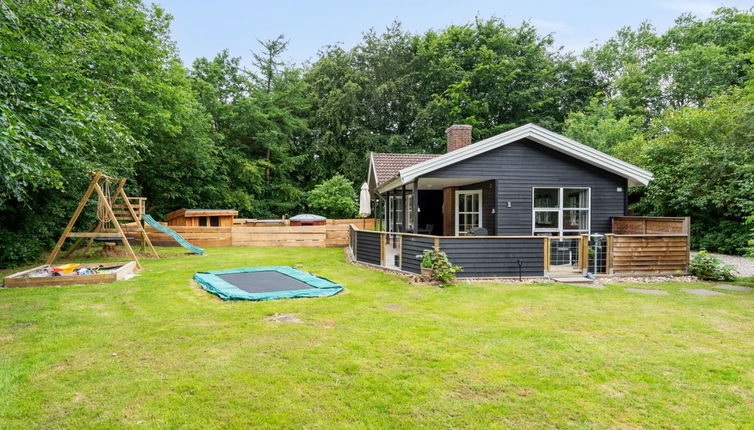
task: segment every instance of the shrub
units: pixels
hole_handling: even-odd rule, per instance
[[[446,253],[441,251],[433,250],[432,253],[432,259],[433,277],[439,281],[445,286],[450,284],[455,278],[455,273],[462,270],[462,267],[452,265],[448,258]]]
[[[350,181],[342,175],[338,174],[329,179],[317,185],[308,193],[307,202],[309,207],[312,212],[332,219],[345,218],[351,218],[355,216],[358,209],[356,201],[356,194]]]
[[[703,280],[721,281],[729,281],[735,279],[733,274],[734,268],[730,265],[725,265],[722,261],[715,257],[708,254],[706,251],[702,250],[691,260],[689,270],[691,274]]]

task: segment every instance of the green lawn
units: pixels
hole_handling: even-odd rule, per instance
[[[669,297],[628,294],[615,284],[601,290],[556,284],[514,285],[503,284],[461,285],[445,289],[409,285],[401,278],[345,263],[342,249],[210,248],[206,257],[187,256],[142,260],[146,270],[137,278],[108,285],[0,290],[0,428],[162,427],[173,428],[470,428],[754,428],[754,293],[734,293],[718,297],[695,297],[678,291],[693,284],[663,284],[651,287],[671,290]],[[330,298],[285,300],[269,302],[224,302],[196,287],[190,279],[195,271],[259,265],[293,265],[346,285],[346,292]],[[276,313],[296,314],[303,324],[273,323],[264,317]]]

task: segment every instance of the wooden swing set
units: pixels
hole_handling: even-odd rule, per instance
[[[138,269],[142,268],[134,251],[119,221],[131,222],[135,223],[141,236],[141,249],[145,251],[145,243],[156,258],[160,257],[151,242],[141,222],[141,216],[145,211],[140,203],[139,214],[135,211],[130,199],[126,194],[124,188],[126,178],[117,179],[98,172],[87,172],[92,178],[87,190],[47,260],[48,266],[53,263],[67,238],[76,238],[77,240],[66,253],[64,257],[68,257],[88,239],[85,249],[88,249],[97,238],[105,239],[120,240],[130,254]],[[97,220],[87,232],[73,232],[72,230],[90,198],[95,191],[98,197],[97,214]],[[110,183],[118,183],[114,194],[110,193]],[[115,212],[113,208],[120,209],[126,209]],[[120,198],[122,204],[117,203]]]

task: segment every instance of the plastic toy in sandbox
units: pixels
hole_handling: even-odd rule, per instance
[[[133,260],[129,262],[97,263],[83,264],[71,263],[59,265],[44,265],[13,274],[4,278],[4,286],[9,288],[18,287],[53,286],[111,283],[120,280],[124,280],[135,276],[136,264]]]

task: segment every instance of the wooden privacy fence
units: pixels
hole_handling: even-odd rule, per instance
[[[194,245],[201,247],[224,246],[315,247],[347,247],[349,242],[349,226],[356,221],[361,225],[374,227],[374,219],[346,219],[344,220],[328,220],[327,224],[318,226],[252,226],[238,225],[230,227],[169,226]],[[173,246],[178,245],[171,237],[148,226],[145,229],[153,244],[163,246]],[[129,237],[137,238],[137,227],[132,224],[124,226]]]
[[[612,220],[612,234],[626,234],[630,235],[637,234],[676,234],[689,235],[690,231],[690,217],[651,217],[626,216],[622,217],[614,217]]]
[[[609,267],[617,274],[633,274],[685,272],[688,268],[689,260],[689,236],[680,234],[676,235],[668,234],[664,235],[614,235],[608,249]]]
[[[598,241],[586,235],[567,237],[529,236],[477,236],[447,237],[417,234],[368,231],[351,226],[348,244],[356,261],[414,273],[420,273],[421,254],[428,249],[437,249],[445,252],[452,263],[464,267],[457,277],[534,277],[568,273],[588,273],[626,275],[677,274],[688,271],[689,255],[689,236],[682,234],[658,234],[622,235],[608,234]],[[566,244],[565,251],[569,257],[557,262],[560,244]]]

